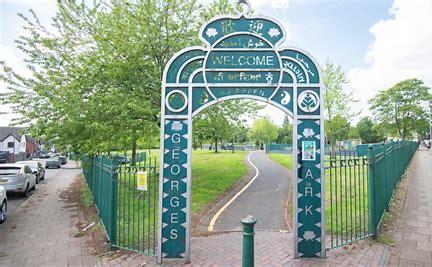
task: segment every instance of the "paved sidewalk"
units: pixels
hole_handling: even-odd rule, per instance
[[[81,171],[80,169],[62,169],[45,183],[38,186],[34,194],[21,204],[17,208],[13,215],[9,217],[5,224],[0,226],[0,266],[93,266],[95,263],[95,258],[90,253],[85,244],[87,239],[83,237],[74,237],[79,232],[75,225],[79,220],[78,207],[74,204],[65,203],[60,197],[60,193],[70,185]],[[71,168],[75,167],[72,162],[65,167]]]
[[[404,207],[398,229],[395,232],[394,238],[397,242],[395,247],[391,252],[388,263],[389,265],[412,266],[432,266],[432,156],[429,151],[421,150],[416,153],[413,159],[408,173],[409,177],[408,183],[408,190],[404,205]]]
[[[432,159],[432,155],[425,151],[418,151],[415,155],[407,172],[408,176],[406,183],[408,183],[408,190],[403,208],[402,214],[392,237],[397,242],[392,246],[387,246],[371,240],[363,240],[347,246],[329,251],[326,259],[304,260],[296,260],[292,259],[293,249],[292,233],[257,231],[255,237],[255,266],[432,266]],[[241,232],[232,232],[204,237],[193,237],[191,244],[191,266],[241,266],[241,244],[242,236]],[[181,261],[173,261],[163,264],[167,266],[183,266]]]

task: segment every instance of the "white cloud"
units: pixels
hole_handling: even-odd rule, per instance
[[[368,100],[374,96],[379,90],[387,88],[402,80],[410,78],[418,78],[424,81],[428,87],[432,87],[432,1],[426,0],[418,0],[414,1],[402,0],[395,0],[392,7],[389,11],[393,18],[386,20],[381,20],[371,27],[370,32],[374,37],[374,40],[365,56],[365,61],[368,65],[367,67],[355,68],[349,71],[348,77],[356,98],[361,100],[358,106],[366,107]],[[367,111],[363,109],[363,115],[368,115]]]

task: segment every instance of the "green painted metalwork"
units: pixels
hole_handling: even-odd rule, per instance
[[[81,162],[83,169],[83,173],[93,197],[93,199],[97,208],[102,222],[105,229],[111,245],[115,245],[116,241],[116,215],[114,211],[116,210],[116,195],[117,191],[116,184],[116,180],[117,172],[116,174],[117,165],[116,161],[111,158],[100,156],[84,156],[81,158]]]
[[[385,212],[387,211],[395,190],[417,148],[417,142],[409,141],[394,142],[360,145],[354,150],[339,150],[326,158],[326,180],[329,185],[327,193],[327,200],[331,207],[327,211],[327,231],[329,235],[329,248],[336,248],[370,236],[377,236],[380,223]],[[367,153],[363,152],[364,147],[368,148]]]
[[[368,188],[368,174],[369,166],[367,156],[357,156],[354,150],[336,150],[333,154],[326,156],[325,164],[326,168],[326,182],[328,185],[326,193],[327,204],[329,202],[329,209],[327,209],[327,232],[329,236],[328,248],[335,248],[365,238],[369,236],[368,229],[368,202],[368,192],[371,192]]]
[[[325,257],[324,200],[323,174],[324,136],[321,87],[322,88],[318,66],[308,54],[295,48],[285,48],[280,46],[286,37],[284,30],[279,22],[269,18],[244,14],[234,16],[223,16],[215,18],[204,25],[200,32],[201,39],[206,46],[186,48],[175,54],[166,66],[163,77],[161,117],[161,155],[159,212],[158,259],[160,264],[163,258],[184,258],[187,264],[190,260],[190,217],[189,210],[191,174],[190,160],[192,124],[192,118],[207,107],[220,102],[231,99],[249,98],[266,102],[279,108],[294,118],[294,153],[296,157],[294,174],[297,180],[293,193],[298,197],[294,207],[295,257]]]
[[[410,161],[418,147],[418,143],[413,141],[404,141],[391,142],[369,145],[368,149],[369,165],[369,199],[370,203],[369,208],[369,233],[373,236],[377,236],[379,227],[385,212],[387,211],[397,185],[402,177],[410,162]]]
[[[270,144],[266,144],[265,149],[266,147],[266,153],[277,153],[288,154],[292,154],[293,152],[293,146],[289,144],[282,144],[268,143]]]
[[[257,221],[253,216],[249,215],[248,215],[241,220],[243,236],[242,258],[242,267],[253,267],[254,265],[254,233],[255,235],[254,226]]]
[[[83,169],[83,173],[93,197],[97,209],[111,246],[125,249],[148,255],[155,255],[157,222],[158,168],[156,160],[148,157],[146,153],[137,153],[136,157],[137,161],[134,165],[129,164],[129,160],[126,155],[104,156],[89,156],[85,155],[81,157],[81,164]],[[146,178],[146,190],[141,190],[137,185],[137,178],[138,174],[144,174]]]

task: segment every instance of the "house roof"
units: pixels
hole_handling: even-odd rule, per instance
[[[21,127],[0,127],[0,141],[2,141],[7,138],[7,137],[11,135],[14,136],[19,142],[21,139],[21,135],[19,132],[19,131],[25,129]]]

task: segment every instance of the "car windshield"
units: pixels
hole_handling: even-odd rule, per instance
[[[13,167],[9,166],[11,167],[0,167],[0,175],[14,175],[19,173],[21,168],[19,167]]]

